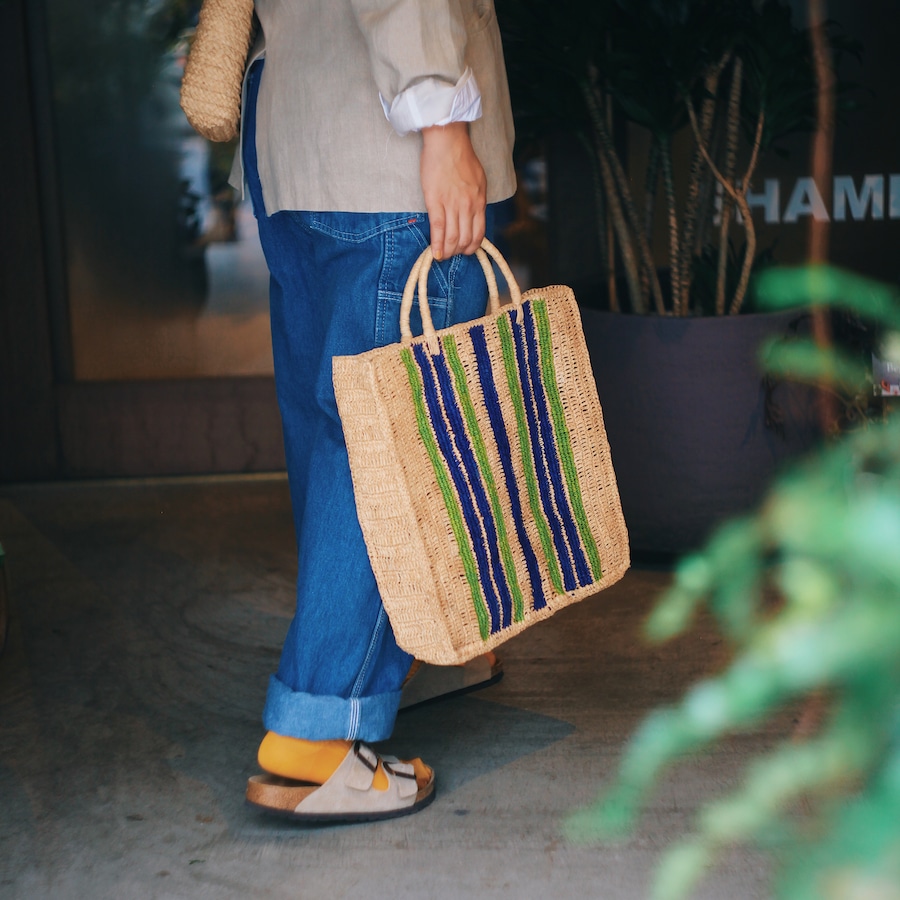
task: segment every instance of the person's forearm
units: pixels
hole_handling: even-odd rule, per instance
[[[436,259],[442,260],[458,253],[472,254],[480,246],[485,233],[486,185],[485,173],[471,143],[466,122],[456,122],[443,126],[431,126],[422,130],[423,146],[421,162],[421,178],[426,207],[430,222],[432,250]]]

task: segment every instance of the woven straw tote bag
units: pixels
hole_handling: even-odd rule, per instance
[[[484,318],[434,331],[425,289],[433,255],[427,248],[413,267],[401,303],[401,343],[333,360],[333,382],[348,449],[358,515],[382,599],[399,645],[420,660],[443,665],[462,663],[490,649],[564,607],[612,585],[622,577],[630,564],[628,540],[600,406],[574,295],[565,285],[529,290],[523,297],[504,259],[487,240],[478,254],[489,288],[489,308]],[[513,303],[501,308],[488,250],[507,282]],[[424,335],[413,338],[408,321],[417,284]]]
[[[185,68],[180,95],[181,106],[190,124],[197,132],[211,141],[224,142],[233,139],[238,133],[244,71],[253,31],[253,0],[203,0],[198,23]]]

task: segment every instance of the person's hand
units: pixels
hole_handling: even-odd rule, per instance
[[[426,208],[430,221],[431,247],[436,260],[446,259],[458,253],[471,254],[480,246],[485,234],[486,180],[484,171],[472,147],[466,123],[460,122],[442,126],[432,126],[422,130],[423,148],[421,159],[421,178]]]

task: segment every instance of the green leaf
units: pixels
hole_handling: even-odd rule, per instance
[[[860,362],[843,352],[822,350],[811,341],[803,340],[787,341],[779,337],[765,341],[759,351],[760,363],[765,371],[780,378],[801,382],[823,384],[860,391],[866,390],[871,383],[868,371]]]
[[[756,283],[756,290],[760,304],[771,309],[785,309],[801,304],[841,307],[852,310],[866,318],[893,328],[900,329],[900,292],[895,288],[832,266],[823,265],[795,268],[782,268],[772,269],[760,274]]]

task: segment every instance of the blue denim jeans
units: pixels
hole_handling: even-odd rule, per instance
[[[346,450],[332,386],[331,362],[334,355],[351,355],[399,340],[399,307],[403,287],[415,259],[429,242],[428,218],[424,212],[362,213],[287,211],[266,215],[258,174],[255,144],[255,103],[263,68],[257,63],[249,76],[244,122],[244,157],[245,173],[270,274],[270,307],[276,384],[282,420],[293,514],[298,544],[297,607],[284,643],[278,672],[271,677],[263,719],[265,728],[280,734],[314,740],[337,739],[382,740],[391,735],[404,679],[413,659],[397,646],[372,573],[357,517]],[[457,256],[434,267],[429,280],[429,300],[436,328],[482,316],[487,302],[484,276],[474,257]]]

